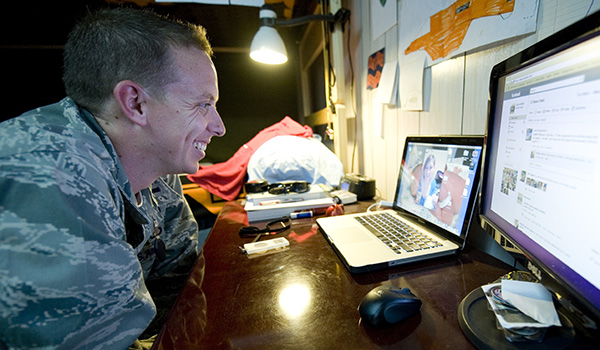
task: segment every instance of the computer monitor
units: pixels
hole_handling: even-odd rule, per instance
[[[600,318],[600,65],[600,13],[595,13],[496,65],[491,72],[489,114],[480,206],[482,225],[490,225],[520,250],[527,259],[526,264],[538,279],[565,300],[573,303],[584,314],[597,322]]]

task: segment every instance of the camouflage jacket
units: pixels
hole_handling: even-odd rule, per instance
[[[154,303],[145,285],[146,280],[164,276],[182,261],[197,257],[197,225],[189,208],[182,195],[180,179],[174,175],[158,179],[151,187],[140,192],[143,204],[137,205],[122,166],[110,140],[90,113],[80,108],[68,97],[57,103],[34,110],[0,124],[0,350],[3,344],[10,349],[32,348],[58,349],[126,349],[150,323],[156,311]],[[166,255],[158,257],[155,250],[157,234],[166,245]]]

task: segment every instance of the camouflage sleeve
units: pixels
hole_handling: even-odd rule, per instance
[[[147,279],[153,279],[165,276],[182,273],[187,275],[189,269],[196,259],[198,255],[197,249],[198,227],[195,219],[183,195],[181,183],[177,175],[171,175],[160,178],[152,184],[152,191],[159,206],[163,219],[163,231],[162,236],[167,249],[167,254],[166,259],[162,261],[155,259],[153,268]]]
[[[52,348],[75,349],[79,348],[126,349],[145,328],[155,314],[155,308],[144,284],[137,253],[126,241],[122,219],[123,207],[118,189],[112,186],[110,176],[88,161],[75,155],[50,152],[33,152],[0,158],[0,349],[3,344],[11,349],[34,348]]]

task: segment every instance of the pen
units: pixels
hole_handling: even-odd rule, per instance
[[[281,202],[278,200],[273,200],[269,201],[263,201],[258,204],[260,205],[273,205],[278,204]]]
[[[313,217],[313,212],[311,211],[303,211],[301,212],[294,212],[290,214],[290,218],[292,219],[307,218]]]

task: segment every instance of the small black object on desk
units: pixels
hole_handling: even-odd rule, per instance
[[[375,288],[366,295],[361,302],[358,309],[363,320],[368,324],[375,327],[387,326],[398,323],[419,312],[422,302],[419,298],[412,294],[408,288],[399,288],[388,285],[383,285]]]

